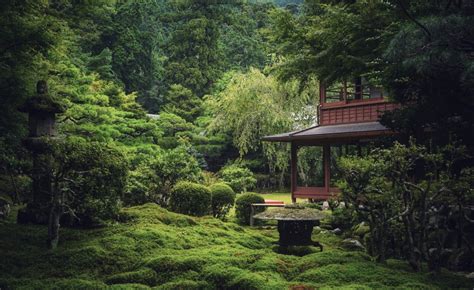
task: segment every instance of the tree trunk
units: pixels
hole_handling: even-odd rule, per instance
[[[428,191],[430,186],[429,185],[427,190],[421,192],[420,203],[421,201],[420,208],[421,208],[419,221],[420,225],[419,227],[420,231],[418,244],[418,248],[421,252],[423,258],[425,259],[429,259],[429,255],[426,242],[427,237],[426,236],[426,230],[428,221],[428,217],[427,212],[428,212],[427,191]]]
[[[464,209],[461,203],[458,203],[458,220],[457,239],[457,247],[460,248],[462,247],[463,241],[463,232],[464,222],[463,224],[464,218]]]
[[[51,208],[49,216],[48,227],[48,237],[47,242],[48,248],[53,249],[57,248],[59,237],[60,220],[62,212],[61,207],[55,204]]]
[[[414,227],[412,226],[413,224],[410,220],[409,215],[413,215],[412,214],[411,212],[410,214],[403,217],[403,221],[405,226],[406,236],[406,237],[408,244],[408,257],[407,257],[410,265],[413,269],[415,271],[420,271],[419,260],[417,256],[417,249],[415,246],[415,241],[414,237],[415,233]]]
[[[380,228],[380,235],[379,240],[380,238],[379,245],[379,253],[378,262],[383,263],[387,262],[386,261],[386,251],[387,247],[386,246],[386,242],[387,238],[386,235],[388,231],[388,226],[386,221],[385,216],[381,217],[383,218],[382,224]]]

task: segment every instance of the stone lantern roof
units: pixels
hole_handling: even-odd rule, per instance
[[[42,80],[43,81],[38,81],[37,86],[37,94],[28,99],[19,109],[21,112],[30,113],[34,112],[45,113],[61,113],[65,111],[65,106],[58,100],[52,96],[48,93],[48,89],[46,81]]]

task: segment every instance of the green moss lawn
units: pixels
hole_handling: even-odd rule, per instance
[[[102,289],[108,287],[113,289],[317,289],[343,288],[348,289],[389,289],[393,288],[412,289],[441,289],[473,286],[462,277],[446,272],[436,275],[425,273],[413,273],[404,262],[391,260],[385,265],[375,264],[365,253],[347,251],[340,248],[340,238],[328,233],[315,233],[313,239],[321,241],[326,250],[320,254],[316,249],[303,249],[308,254],[300,256],[276,254],[273,242],[278,238],[275,228],[256,229],[239,226],[231,222],[224,222],[210,217],[194,218],[169,212],[152,203],[142,206],[124,209],[121,215],[121,222],[104,228],[88,230],[70,229],[61,229],[61,244],[56,251],[45,250],[46,226],[18,225],[13,222],[14,216],[0,225],[0,289]]]

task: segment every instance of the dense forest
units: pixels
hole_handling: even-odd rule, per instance
[[[364,284],[370,288],[389,287],[469,287],[467,282],[444,271],[474,271],[474,166],[474,6],[470,1],[454,0],[425,1],[387,0],[258,0],[250,1],[188,0],[148,1],[4,0],[0,13],[0,197],[1,261],[0,288],[32,288],[67,287],[99,288],[114,284],[136,283],[151,286],[172,283],[163,289],[281,289],[301,285],[310,290],[327,285],[317,280],[342,270],[337,267],[353,259],[348,276],[360,266],[374,268],[372,261],[385,265],[373,271],[382,277],[402,274],[400,259],[408,262],[410,275],[404,281],[354,275],[355,279],[326,280],[328,285]],[[398,134],[370,143],[369,154],[350,154],[334,160],[341,194],[329,200],[330,214],[320,227],[343,230],[344,237],[357,237],[367,254],[340,252],[336,236],[321,237],[331,252],[307,255],[307,266],[295,255],[284,258],[270,249],[269,230],[259,233],[234,223],[249,224],[248,204],[263,202],[260,192],[290,191],[290,147],[287,143],[261,142],[264,136],[303,129],[319,124],[320,89],[360,78],[385,89],[390,100],[401,105],[381,116],[380,123]],[[62,249],[62,228],[65,244],[81,246],[78,260],[91,253],[90,261],[74,261],[74,272],[88,263],[104,264],[67,285],[57,279],[77,278],[74,273],[46,270],[48,263],[37,267],[15,260],[33,254],[38,265],[46,240],[58,268],[67,267],[63,258],[73,254]],[[307,172],[324,170],[318,149],[305,149],[300,153],[296,167],[302,183],[309,185],[314,177]],[[43,117],[34,120],[34,111],[52,115],[51,136],[33,137],[32,130]],[[237,260],[219,257],[220,249],[202,250],[215,242]],[[187,245],[180,236],[179,228],[194,227]],[[126,249],[102,241],[104,235],[131,246]],[[24,255],[13,249],[18,239],[26,248]],[[116,266],[106,257],[123,251]],[[325,273],[309,268],[329,265],[333,271]],[[194,250],[188,261],[177,250]],[[153,241],[158,231],[169,231],[169,235]],[[238,274],[227,276],[219,272],[219,266]],[[255,252],[241,258],[239,247]],[[145,227],[126,236],[127,227]],[[39,268],[49,273],[30,278]],[[30,227],[31,237],[25,236],[21,227]],[[193,216],[212,216],[217,219],[182,216],[171,212]],[[152,260],[141,261],[139,255],[151,255]],[[321,203],[307,203],[310,208],[321,208]],[[260,265],[256,257],[269,257]],[[204,261],[207,255],[213,256],[214,262]],[[336,260],[329,262],[332,252]]]

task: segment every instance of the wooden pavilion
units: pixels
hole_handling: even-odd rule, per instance
[[[338,189],[331,182],[331,147],[347,144],[361,144],[382,136],[391,135],[395,133],[379,123],[379,118],[384,111],[391,110],[398,107],[398,104],[390,102],[384,97],[382,88],[364,84],[362,79],[358,78],[350,87],[346,82],[330,88],[320,85],[320,104],[318,108],[319,124],[312,127],[301,130],[263,137],[263,141],[278,142],[291,142],[291,191],[293,203],[298,198],[314,200],[325,200],[338,193]],[[302,186],[298,184],[297,160],[298,149],[304,146],[322,146],[322,171],[321,182],[315,186]]]

